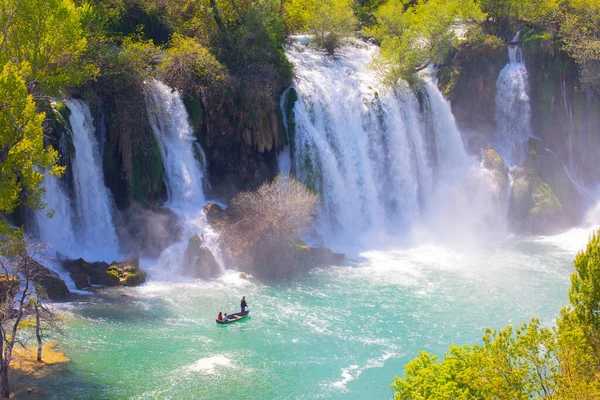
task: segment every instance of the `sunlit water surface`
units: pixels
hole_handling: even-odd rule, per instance
[[[93,296],[60,306],[70,315],[62,348],[72,360],[57,376],[45,377],[43,396],[54,399],[148,399],[391,399],[393,394],[390,385],[394,376],[402,374],[403,365],[423,349],[440,354],[451,344],[471,343],[480,340],[484,328],[523,323],[532,316],[539,316],[544,324],[551,325],[561,305],[566,304],[573,256],[585,245],[591,229],[577,229],[557,236],[532,238],[510,238],[495,248],[473,254],[460,253],[437,246],[424,246],[403,250],[369,251],[361,254],[344,266],[313,270],[310,274],[289,281],[267,284],[240,277],[233,271],[212,282],[169,282],[149,281],[144,287],[104,291],[102,296]],[[213,322],[218,311],[235,312],[241,295],[246,295],[251,309],[251,319],[226,326],[218,326]]]

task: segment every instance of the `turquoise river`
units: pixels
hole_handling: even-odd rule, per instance
[[[59,337],[60,347],[72,360],[58,371],[43,378],[41,397],[49,399],[393,399],[391,385],[394,375],[402,375],[403,365],[423,349],[440,354],[451,344],[473,343],[481,339],[484,328],[520,323],[538,315],[544,324],[551,325],[561,306],[566,304],[573,257],[585,244],[591,229],[575,229],[557,236],[524,238],[512,237],[483,251],[471,253],[430,245],[398,250],[372,250],[357,254],[346,265],[316,270],[292,280],[268,284],[242,278],[233,270],[215,281],[161,281],[151,278],[143,287],[105,291],[58,306],[68,315],[65,336]],[[214,322],[218,311],[235,312],[242,294],[246,296],[251,310],[251,320],[218,327]]]

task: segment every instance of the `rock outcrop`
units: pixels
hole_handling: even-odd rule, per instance
[[[203,279],[207,279],[215,277],[221,273],[221,269],[209,248],[203,246],[202,240],[198,235],[194,235],[190,239],[185,253],[183,270],[185,275]]]
[[[504,198],[508,188],[509,182],[508,171],[501,156],[492,148],[482,150],[482,163],[483,167],[489,170],[492,174],[494,182],[497,186],[498,190],[498,195]]]
[[[122,223],[119,227],[119,236],[125,238],[121,244],[124,251],[128,254],[133,254],[142,258],[156,258],[168,247],[172,244],[180,240],[181,232],[181,227],[179,218],[174,212],[167,208],[149,209],[143,208],[139,203],[135,203],[126,210],[123,214]]]
[[[94,286],[107,286],[111,287],[118,286],[137,286],[145,282],[147,276],[145,272],[139,269],[139,259],[131,259],[120,262],[114,262],[109,264],[105,262],[88,262],[81,258],[75,260],[69,259],[62,259],[62,266],[68,271],[75,284],[78,289],[82,289]]]
[[[509,221],[514,231],[522,232],[541,233],[554,230],[561,226],[564,221],[563,208],[560,202],[549,185],[541,179],[533,168],[529,167],[522,167],[513,169],[513,183],[509,206]]]

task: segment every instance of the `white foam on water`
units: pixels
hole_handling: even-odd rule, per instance
[[[218,355],[200,359],[184,369],[191,372],[203,373],[211,375],[217,374],[218,367],[222,367],[229,368],[233,366],[232,360],[224,355]]]

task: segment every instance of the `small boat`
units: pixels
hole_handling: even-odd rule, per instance
[[[217,325],[218,324],[227,324],[238,321],[243,320],[249,317],[249,311],[251,310],[246,310],[248,311],[229,314],[227,316],[228,319],[227,322],[216,320]]]

